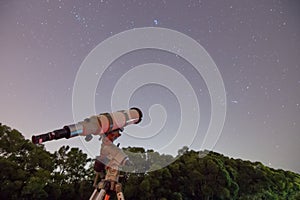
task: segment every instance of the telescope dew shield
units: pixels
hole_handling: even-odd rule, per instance
[[[135,124],[139,123],[142,119],[142,112],[137,108],[132,108],[128,110],[123,110],[111,113],[105,113],[95,116],[93,116],[83,121],[78,123],[82,125],[83,127],[83,131],[81,135],[85,136],[90,134],[97,135],[102,135],[109,132],[119,129],[121,129],[126,126],[131,124]]]
[[[59,129],[48,133],[35,136],[32,136],[32,142],[35,144],[42,143],[48,141],[55,140],[63,138],[70,139],[68,138],[74,137],[80,135],[84,136],[92,134],[95,135],[102,135],[109,132],[119,129],[121,129],[126,126],[130,124],[135,124],[139,123],[142,119],[142,113],[140,109],[136,108],[130,108],[132,109],[119,111],[112,113],[106,113],[90,117],[81,122],[63,127],[63,129]]]

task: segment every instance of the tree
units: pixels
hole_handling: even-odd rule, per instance
[[[33,145],[30,141],[24,139],[21,133],[16,130],[13,130],[6,126],[0,124],[0,169],[1,167],[0,176],[1,181],[0,192],[0,199],[16,199],[20,197],[26,198],[37,199],[46,198],[48,195],[44,188],[49,182],[53,168],[52,158],[50,153],[44,150],[44,146],[40,145],[40,146]]]
[[[62,188],[61,192],[61,196],[66,198],[79,199],[82,197],[86,197],[88,192],[90,196],[91,195],[93,188],[91,187],[93,183],[93,172],[91,163],[92,159],[88,158],[87,155],[77,148],[71,148],[71,150],[69,146],[62,146],[58,151],[54,152],[55,158],[55,165],[54,176],[57,183]],[[90,185],[89,189],[86,185]]]
[[[268,167],[259,162],[244,161],[240,159],[232,159],[215,152],[196,152],[187,148],[178,151],[179,154],[174,162],[172,155],[162,155],[154,151],[136,147],[127,148],[129,156],[138,167],[137,173],[131,173],[124,176],[123,190],[127,200],[142,200],[171,199],[180,200],[187,199],[191,200],[224,199],[293,199],[300,200],[300,175],[289,171],[277,170]],[[21,133],[0,124],[0,199],[88,199],[93,192],[93,161],[79,149],[63,146],[54,153],[47,152],[43,145],[33,145],[29,140],[25,140]]]
[[[45,150],[43,145],[33,145],[30,140],[25,140],[21,133],[6,126],[0,124],[0,182],[0,199],[63,199],[67,198],[78,199],[85,198],[91,195],[93,189],[92,187],[93,171],[90,158],[87,158],[87,155],[77,148],[61,147],[58,151],[53,154]]]

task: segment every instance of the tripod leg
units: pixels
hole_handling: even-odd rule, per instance
[[[103,189],[100,190],[100,191],[96,189],[95,189],[93,193],[90,198],[90,200],[103,200],[105,195],[106,195],[106,191]]]
[[[100,173],[96,172],[96,176],[95,176],[93,185],[96,189],[97,186],[97,183],[99,175],[99,174]]]
[[[117,193],[117,199],[120,200],[125,200],[124,196],[122,192],[118,192],[120,193]]]
[[[94,200],[96,197],[97,193],[97,189],[95,189],[91,196],[89,200]]]
[[[102,188],[96,200],[103,200],[106,194],[106,191],[103,189]]]
[[[117,183],[115,187],[117,198],[119,200],[125,200],[122,190],[122,185],[119,183]]]
[[[110,199],[110,195],[106,194],[105,197],[105,199],[103,200],[109,200]]]
[[[91,197],[90,196],[90,200],[104,200],[104,198],[106,195],[106,194],[110,187],[110,183],[104,180],[102,180],[95,189]]]

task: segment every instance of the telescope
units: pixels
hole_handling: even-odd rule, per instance
[[[106,135],[110,133],[114,132],[118,130],[122,130],[126,126],[132,124],[138,124],[142,119],[142,113],[140,109],[134,107],[127,110],[123,110],[111,113],[104,113],[97,115],[93,116],[75,124],[65,126],[61,129],[55,130],[49,133],[32,136],[32,142],[35,144],[40,144],[47,141],[56,140],[63,138],[67,139],[78,136],[85,136],[98,135],[102,136],[104,134]]]

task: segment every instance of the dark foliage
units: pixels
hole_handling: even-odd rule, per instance
[[[300,199],[300,175],[292,172],[267,167],[258,162],[243,161],[239,159],[233,159],[214,152],[195,152],[185,147],[178,151],[178,156],[173,163],[162,168],[160,168],[175,158],[168,155],[162,155],[152,150],[146,151],[142,148],[126,148],[129,156],[137,166],[136,173],[127,174],[124,179],[124,192],[127,200],[163,200],[167,199],[176,200],[243,199]],[[25,140],[21,133],[6,126],[0,124],[0,199],[88,199],[93,190],[93,161],[87,155],[77,148],[62,147],[52,154],[45,150],[43,145],[33,145],[29,140]],[[147,173],[142,171],[160,169]]]

